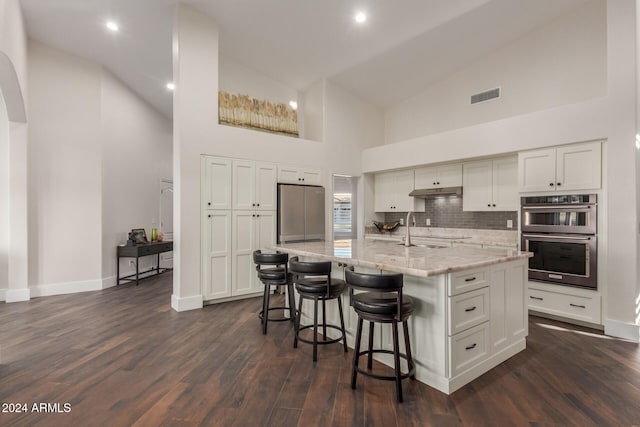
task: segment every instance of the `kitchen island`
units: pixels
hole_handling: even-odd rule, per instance
[[[275,249],[311,261],[333,261],[333,277],[344,278],[344,267],[353,266],[356,271],[366,273],[404,273],[404,293],[414,298],[415,310],[409,321],[412,351],[416,367],[416,379],[445,393],[449,394],[526,348],[528,330],[526,296],[527,259],[531,254],[509,249],[491,249],[468,247],[433,247],[429,245],[405,246],[393,241],[369,239],[356,239],[321,242],[287,243],[278,245]],[[376,328],[374,339],[377,346],[391,350],[391,325]],[[353,347],[357,317],[352,310],[346,310],[345,317],[348,345]],[[327,307],[327,319],[331,324],[338,321],[337,312],[330,303]],[[392,367],[392,359],[386,355],[379,355],[378,360]],[[342,302],[348,306],[348,296],[345,292]],[[312,312],[305,306],[303,313]]]

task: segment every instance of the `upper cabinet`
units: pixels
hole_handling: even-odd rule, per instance
[[[415,169],[415,189],[441,188],[444,187],[457,187],[462,185],[462,164],[450,164],[440,166],[426,167]]]
[[[521,192],[546,192],[584,190],[593,190],[601,188],[601,142],[592,142],[553,148],[522,152],[518,156],[518,167],[519,171],[518,184]]]
[[[322,185],[322,173],[318,170],[294,166],[280,165],[278,167],[277,179],[278,183],[300,184],[309,185]]]
[[[232,188],[231,184],[232,178],[232,159],[203,156],[201,172],[202,174],[202,199],[203,207],[207,209],[223,210],[227,210],[231,209],[232,201]]]
[[[233,179],[232,202],[233,209],[252,210],[276,210],[276,165],[271,163],[266,163],[243,160],[233,160]]]
[[[464,163],[463,184],[463,211],[517,211],[519,208],[518,189],[516,184],[517,180],[518,164],[516,156],[504,158],[478,161]]]
[[[407,212],[409,211],[420,212],[424,211],[425,207],[424,200],[408,196],[409,193],[414,190],[414,170],[399,171],[376,173],[374,177],[374,210],[377,212]]]

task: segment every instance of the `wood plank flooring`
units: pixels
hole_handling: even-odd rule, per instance
[[[309,344],[292,349],[292,331],[290,322],[270,322],[267,336],[262,335],[257,315],[262,300],[254,299],[208,306],[201,310],[179,313],[170,309],[171,275],[167,275],[98,292],[40,298],[24,303],[0,304],[0,404],[27,403],[27,413],[0,413],[1,426],[450,426],[640,426],[640,352],[638,344],[614,339],[586,329],[531,316],[526,350],[449,396],[417,382],[403,382],[405,403],[395,403],[393,384],[359,376],[357,390],[349,388],[351,352],[344,354],[339,345],[320,347],[318,363],[313,366]],[[47,408],[54,413],[32,412],[34,403],[60,404]],[[70,404],[70,412],[64,412],[64,403]]]

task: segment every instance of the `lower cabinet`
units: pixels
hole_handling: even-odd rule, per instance
[[[205,213],[205,236],[203,244],[203,269],[202,273],[203,287],[203,297],[204,301],[210,301],[240,296],[258,294],[263,290],[257,277],[252,253],[257,249],[268,249],[275,245],[276,231],[276,211],[233,210],[235,211],[210,211]]]
[[[528,282],[528,309],[543,314],[548,314],[568,319],[600,325],[602,324],[601,307],[601,296],[599,292],[537,282]]]

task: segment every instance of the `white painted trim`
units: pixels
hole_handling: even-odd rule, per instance
[[[7,289],[0,289],[0,301],[5,301],[6,299],[6,293]]]
[[[103,278],[101,282],[102,282],[102,286],[101,289],[106,289],[117,286],[116,280],[116,276],[114,275],[112,276]]]
[[[8,303],[16,302],[29,301],[31,296],[31,292],[30,288],[22,289],[7,289],[5,295],[5,302]]]
[[[171,298],[171,306],[174,310],[179,312],[203,308],[203,300],[202,295],[198,295],[187,297],[181,298],[173,294]]]
[[[93,280],[47,284],[34,286],[30,288],[32,297],[38,297],[58,295],[100,290],[103,290],[101,278]]]
[[[623,322],[620,321],[608,319],[604,321],[604,334],[610,336],[630,340],[634,342],[640,342],[640,325]]]

